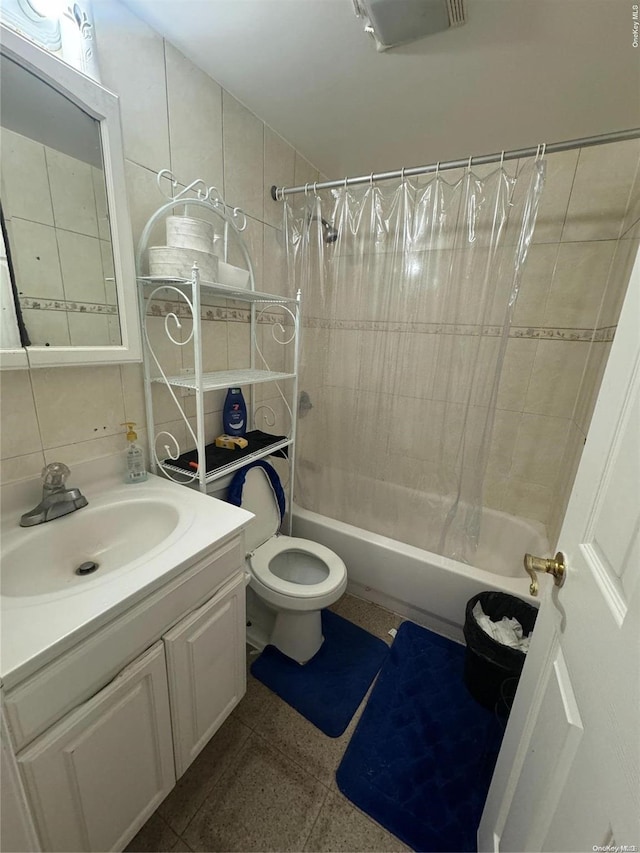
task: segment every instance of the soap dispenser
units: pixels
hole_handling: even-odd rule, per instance
[[[135,483],[147,481],[148,474],[145,466],[144,453],[141,447],[136,443],[138,438],[136,433],[133,429],[135,422],[126,422],[121,425],[126,425],[128,429],[126,436],[129,443],[126,453],[126,460],[125,483]]]

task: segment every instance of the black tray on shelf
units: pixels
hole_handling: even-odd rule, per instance
[[[245,434],[248,444],[246,448],[231,450],[217,447],[213,444],[205,445],[206,473],[211,473],[217,469],[253,453],[264,449],[273,444],[286,440],[287,436],[274,435],[258,430],[252,430]],[[198,454],[196,449],[181,454],[176,460],[165,459],[163,464],[171,465],[192,473],[194,470],[189,463],[198,461]],[[288,457],[288,447],[275,451],[273,455]]]

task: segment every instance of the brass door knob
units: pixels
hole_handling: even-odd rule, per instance
[[[553,574],[555,586],[562,587],[565,579],[566,569],[565,558],[563,552],[558,552],[554,558],[543,558],[534,556],[528,553],[524,554],[524,568],[531,578],[531,582],[529,590],[531,595],[536,596],[538,593],[538,582],[536,572],[541,572]]]

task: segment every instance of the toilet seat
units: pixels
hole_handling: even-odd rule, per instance
[[[301,599],[311,599],[331,593],[341,586],[347,576],[343,560],[327,547],[309,540],[286,536],[278,536],[270,539],[258,548],[250,557],[251,568],[257,580],[266,587],[276,593]],[[310,555],[322,563],[327,572],[326,577],[315,583],[301,583],[282,579],[271,570],[271,562],[282,553],[299,552]]]

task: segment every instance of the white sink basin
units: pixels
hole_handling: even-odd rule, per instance
[[[21,529],[8,548],[4,548],[1,573],[2,596],[19,597],[39,596],[64,591],[72,593],[105,580],[111,573],[124,570],[141,557],[148,554],[170,537],[180,521],[179,509],[174,503],[157,497],[141,499],[119,495],[118,502],[93,503],[66,516],[26,529]],[[98,567],[87,574],[77,574],[76,570],[85,563],[95,563]]]
[[[7,690],[120,614],[209,558],[213,549],[246,526],[253,516],[244,510],[150,474],[146,482],[129,485],[122,484],[122,457],[116,455],[73,465],[69,485],[80,489],[90,504],[70,514],[30,528],[19,527],[20,516],[35,506],[43,493],[40,478],[0,485],[0,541],[2,548],[0,575],[0,679]],[[89,562],[96,562],[98,569],[84,576],[76,575],[76,569]]]

